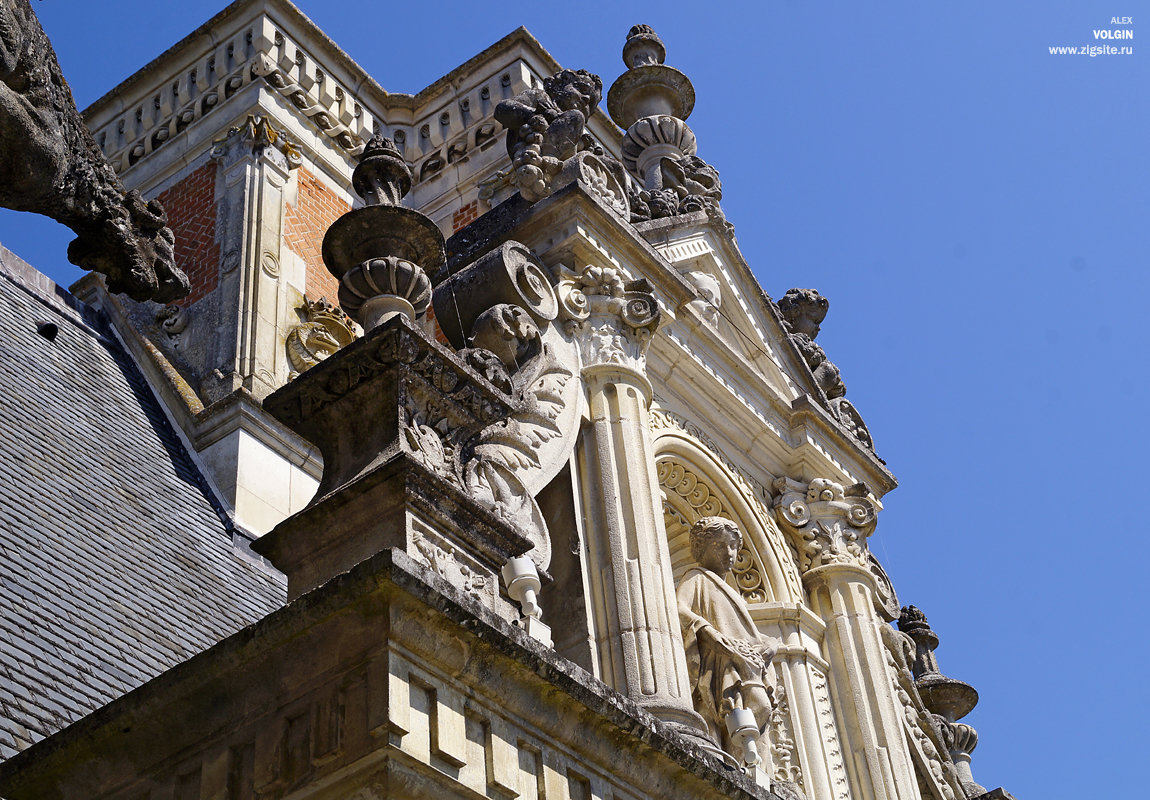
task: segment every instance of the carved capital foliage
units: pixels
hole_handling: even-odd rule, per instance
[[[786,478],[778,478],[773,485],[779,494],[773,503],[776,515],[783,529],[790,533],[799,551],[802,572],[828,564],[846,564],[869,569],[866,539],[873,531],[878,510],[868,497],[866,487],[862,484],[846,487],[827,479],[817,478],[805,484]]]
[[[645,374],[645,355],[652,336],[658,328],[661,313],[647,280],[625,281],[620,271],[612,267],[587,266],[577,273],[563,268],[562,278],[557,288],[561,311],[568,330],[579,344],[583,368],[612,365],[631,370],[641,375]]]
[[[302,155],[298,148],[288,140],[283,132],[276,129],[265,116],[248,115],[245,121],[239,125],[231,128],[224,137],[214,141],[210,153],[211,158],[222,163],[226,167],[245,155],[264,156],[268,158],[285,173],[302,165]]]

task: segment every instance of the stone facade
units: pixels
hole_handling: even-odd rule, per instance
[[[816,337],[828,304],[813,290],[791,290],[776,304],[760,290],[722,212],[720,178],[687,125],[695,91],[649,26],[632,27],[623,46],[627,69],[605,93],[613,122],[597,108],[605,83],[581,70],[564,70],[520,29],[417,95],[388,95],[284,1],[239,1],[87,112],[96,137],[128,185],[172,203],[178,262],[192,277],[193,293],[179,305],[126,304],[89,279],[80,294],[114,321],[240,526],[259,536],[251,547],[287,577],[288,605],[0,766],[0,791],[10,798],[123,798],[646,797],[967,800],[987,795],[969,770],[974,731],[956,721],[974,704],[933,662],[932,632],[899,599],[868,544],[894,480]],[[727,532],[722,558],[691,543],[709,525]]]

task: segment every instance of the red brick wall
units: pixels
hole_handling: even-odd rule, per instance
[[[479,216],[478,205],[478,201],[473,201],[459,208],[453,215],[452,222],[453,233],[458,231],[474,220]]]
[[[335,219],[350,210],[351,206],[340,198],[310,172],[302,167],[296,171],[297,189],[297,203],[287,205],[284,223],[284,243],[306,262],[306,295],[313,300],[325,297],[332,303],[337,303],[338,282],[327,270],[322,261],[321,250],[323,237],[329,227]]]
[[[218,282],[220,253],[215,231],[216,220],[215,184],[217,163],[209,162],[157,196],[168,214],[168,223],[175,235],[175,263],[187,274],[191,287],[190,294],[179,303],[189,306],[214,290]]]

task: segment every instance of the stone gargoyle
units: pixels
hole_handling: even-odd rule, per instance
[[[0,0],[0,147],[5,155],[0,161],[0,207],[43,214],[71,228],[78,236],[68,247],[68,259],[81,267],[105,274],[110,291],[124,293],[133,299],[166,303],[183,297],[189,290],[188,278],[174,265],[174,238],[161,205],[156,201],[146,202],[137,191],[127,192],[95,142],[78,111],[49,40],[27,0]]]

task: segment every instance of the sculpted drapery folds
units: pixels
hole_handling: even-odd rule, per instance
[[[691,553],[698,565],[688,570],[678,588],[677,596],[695,707],[711,728],[711,733],[731,755],[740,755],[743,748],[732,742],[726,718],[736,708],[752,712],[760,732],[767,725],[773,705],[765,674],[776,649],[773,641],[760,634],[740,594],[726,583],[725,577],[731,571],[742,540],[738,527],[732,521],[718,517],[703,517],[695,523],[690,532]]]
[[[81,267],[105,274],[109,289],[136,299],[166,303],[183,297],[189,290],[188,278],[174,265],[174,238],[161,205],[156,201],[146,202],[137,191],[127,192],[89,132],[74,103],[51,46],[27,0],[0,0],[0,147],[5,155],[0,161],[0,207],[43,214],[71,228],[78,236],[68,247],[68,259]]]

